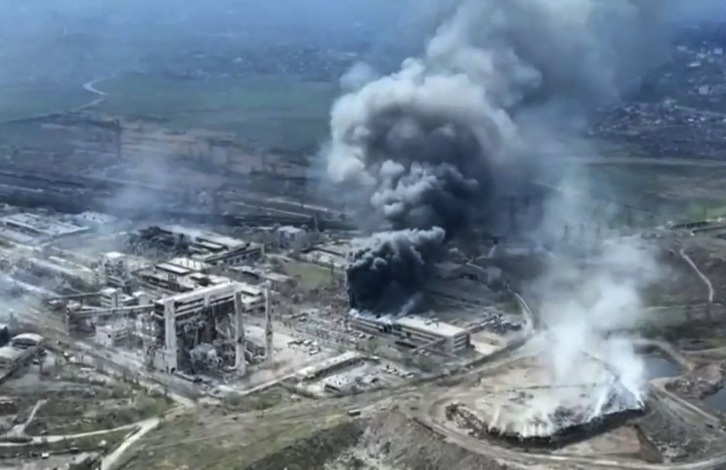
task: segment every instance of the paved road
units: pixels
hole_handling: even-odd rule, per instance
[[[184,399],[178,406],[162,416],[157,416],[132,424],[139,429],[129,436],[111,453],[103,457],[101,464],[101,470],[110,470],[115,468],[121,458],[129,449],[133,445],[148,433],[152,431],[163,422],[173,419],[176,416],[186,412],[194,406],[194,403]]]
[[[88,91],[97,95],[102,96],[106,96],[107,94],[108,93],[102,91],[95,88],[95,84],[100,82],[104,80],[106,80],[106,78],[99,78],[92,80],[84,84],[83,83],[83,88]]]
[[[702,280],[707,287],[708,291],[708,302],[713,303],[714,294],[714,290],[712,284],[708,278],[703,274],[692,259],[685,253],[684,249],[680,249],[679,252],[680,256],[686,261]]]
[[[25,434],[27,428],[34,419],[38,411],[46,402],[46,400],[39,400],[35,405],[32,410],[26,422],[21,425],[18,431],[21,435]]]
[[[73,109],[74,112],[79,111],[96,106],[101,103],[106,99],[107,93],[96,88],[95,85],[109,79],[115,77],[114,76],[98,78],[92,80],[83,84],[82,87],[87,91],[96,95],[97,97],[85,104]]]
[[[114,428],[74,434],[37,436],[32,436],[27,442],[0,442],[0,447],[20,447],[25,446],[30,443],[35,444],[43,444],[96,436],[102,436],[108,433],[124,430],[131,430],[138,426],[142,425],[144,421],[121,426]]]
[[[132,445],[158,426],[162,420],[158,417],[154,417],[135,424],[140,428],[129,437],[111,453],[103,457],[101,464],[101,470],[109,470],[115,467],[121,457],[129,448]]]

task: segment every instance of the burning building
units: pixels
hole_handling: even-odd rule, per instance
[[[441,255],[441,246],[483,224],[494,227],[512,220],[512,195],[526,197],[533,180],[553,175],[546,159],[575,148],[576,122],[594,108],[617,99],[622,90],[660,59],[662,23],[668,8],[657,2],[620,0],[574,1],[583,8],[562,8],[561,3],[542,0],[509,2],[460,0],[451,16],[443,21],[419,58],[406,58],[398,72],[359,85],[336,102],[331,113],[331,141],[327,155],[327,173],[334,183],[346,186],[342,193],[367,202],[360,208],[365,227],[377,233],[355,250],[346,276],[352,305],[359,309],[388,314],[397,312],[430,282],[430,267]],[[551,222],[564,226],[557,218],[575,216],[573,207],[562,205]]]

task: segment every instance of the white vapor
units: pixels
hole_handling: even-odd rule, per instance
[[[497,194],[512,190],[512,173],[526,179],[553,171],[563,173],[561,181],[566,190],[545,213],[540,234],[550,240],[559,239],[566,224],[595,226],[588,191],[594,179],[580,168],[549,168],[551,154],[595,149],[580,139],[577,130],[591,109],[615,102],[647,72],[667,58],[674,17],[686,3],[676,1],[636,0],[462,0],[436,30],[422,57],[406,59],[397,73],[369,82],[338,99],[331,112],[331,140],[326,157],[330,180],[363,193],[364,206],[380,216],[382,229],[445,229],[448,240],[467,228],[472,214],[496,220],[497,204],[489,204]],[[627,409],[642,405],[645,387],[643,364],[628,337],[611,332],[631,327],[642,311],[641,290],[657,278],[658,270],[651,252],[638,237],[607,236],[605,241],[590,237],[580,250],[571,250],[574,237],[557,252],[552,265],[534,287],[540,294],[540,319],[546,328],[547,359],[555,385],[573,377],[598,385],[587,408],[594,416],[611,407]],[[562,405],[567,405],[567,398],[554,396],[538,412],[547,417]],[[359,270],[357,278],[370,282],[376,273]],[[389,266],[391,272],[402,273],[402,266]]]
[[[349,92],[357,90],[378,78],[380,76],[372,66],[365,62],[357,62],[340,77],[340,86],[344,91]]]

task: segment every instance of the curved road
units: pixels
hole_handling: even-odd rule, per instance
[[[402,409],[406,415],[445,437],[448,441],[474,453],[528,468],[534,463],[541,464],[548,468],[553,465],[570,463],[588,468],[624,469],[635,470],[721,470],[726,468],[726,449],[720,450],[707,457],[687,462],[654,464],[628,459],[593,457],[574,455],[560,455],[528,453],[469,436],[464,432],[453,429],[441,423],[437,416],[443,416],[442,407],[456,399],[456,395],[451,394],[444,390],[436,390],[421,406],[414,409]],[[664,380],[658,379],[651,381],[652,390],[672,413],[674,419],[683,419],[687,421],[689,417],[699,423],[704,423],[713,428],[717,428],[721,422],[716,417],[667,390],[664,385]],[[518,357],[517,351],[511,351],[507,356],[499,358],[478,371],[496,368]],[[471,394],[467,390],[464,394]]]
[[[75,112],[79,111],[96,106],[104,101],[107,93],[103,91],[96,88],[95,85],[109,79],[114,77],[116,75],[112,75],[107,77],[97,78],[83,84],[82,87],[87,91],[98,96],[87,103],[80,106],[71,110]]]
[[[653,464],[625,459],[619,459],[593,458],[575,455],[560,455],[525,453],[520,450],[508,448],[472,437],[444,426],[432,418],[435,408],[443,406],[442,402],[450,403],[449,396],[447,398],[430,403],[430,407],[423,407],[420,412],[413,413],[408,411],[410,417],[420,422],[425,426],[446,437],[448,441],[466,449],[471,452],[500,460],[529,466],[534,462],[545,465],[562,464],[571,464],[582,465],[588,468],[599,468],[641,470],[720,470],[726,463],[726,450],[721,451],[710,457],[695,461],[676,463]]]
[[[685,252],[682,247],[679,251],[680,256],[686,261],[702,280],[707,287],[708,291],[708,302],[713,303],[714,294],[714,290],[712,285],[710,281],[700,270],[692,259]]]
[[[98,435],[103,435],[112,432],[128,429],[132,429],[143,425],[146,420],[139,422],[121,426],[114,428],[74,434],[58,435],[36,436],[30,437],[30,440],[23,442],[0,442],[0,447],[21,447],[30,444],[41,444],[57,442],[82,438]]]
[[[110,453],[102,458],[101,466],[101,470],[109,470],[115,468],[121,458],[128,450],[132,445],[138,441],[148,433],[152,431],[163,422],[172,419],[176,416],[183,413],[188,410],[193,406],[193,402],[187,401],[181,401],[179,405],[171,410],[160,416],[152,417],[130,425],[137,428],[136,432],[128,435],[126,439]]]
[[[83,88],[88,91],[97,95],[101,96],[105,96],[108,94],[94,87],[96,83],[100,83],[108,78],[98,78],[93,80],[92,80],[84,84],[83,83]]]

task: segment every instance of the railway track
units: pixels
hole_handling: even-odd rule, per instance
[[[106,212],[113,215],[138,221],[156,221],[163,219],[186,221],[194,223],[232,226],[267,226],[276,224],[298,226],[316,226],[322,230],[354,230],[358,227],[350,221],[324,215],[319,216],[308,208],[296,208],[292,203],[283,211],[279,202],[268,206],[259,198],[244,197],[244,205],[247,210],[233,213],[221,213],[187,210],[180,207],[155,207],[151,211],[136,207],[130,208],[118,207],[107,203],[118,190],[136,187],[146,191],[163,193],[164,197],[169,198],[169,188],[161,188],[129,181],[76,176],[31,173],[6,170],[0,170],[0,199],[9,204],[29,208],[49,208],[60,212],[75,213],[86,211]]]

